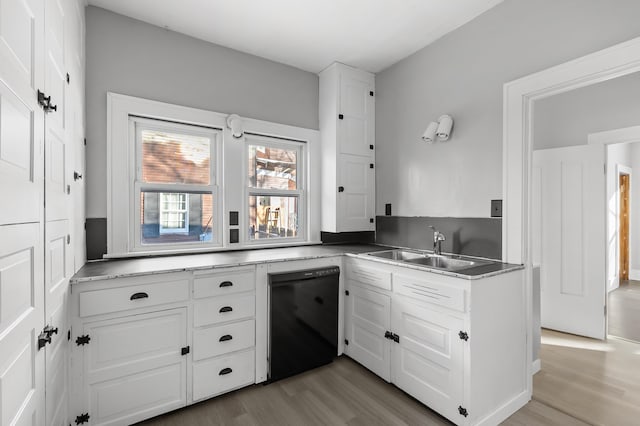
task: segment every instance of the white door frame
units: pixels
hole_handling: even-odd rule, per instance
[[[527,356],[527,365],[529,369],[527,388],[530,394],[532,389],[532,343],[531,339],[532,327],[532,289],[531,234],[530,207],[531,203],[533,128],[533,107],[535,101],[544,98],[618,77],[640,71],[640,37],[524,77],[505,84],[503,90],[503,204],[504,214],[502,226],[503,261],[525,265],[526,295],[526,311],[529,334]]]

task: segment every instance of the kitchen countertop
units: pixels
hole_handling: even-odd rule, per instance
[[[348,253],[355,254],[384,250],[388,251],[389,247],[365,244],[328,244],[291,247],[218,252],[212,253],[136,258],[102,260],[86,263],[70,280],[71,284],[107,279],[146,275],[193,270],[198,270],[275,262],[311,259],[344,255]]]
[[[103,260],[86,263],[70,280],[71,285],[99,280],[186,271],[201,270],[276,262],[312,259],[345,255],[382,263],[441,274],[461,278],[475,280],[524,268],[524,266],[504,263],[492,260],[490,264],[481,265],[455,272],[405,262],[365,255],[367,253],[392,249],[392,247],[369,244],[328,244],[291,247],[218,252],[198,254]]]

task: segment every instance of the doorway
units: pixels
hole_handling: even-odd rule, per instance
[[[630,176],[626,173],[619,173],[619,186],[618,190],[619,194],[619,226],[618,237],[620,246],[619,249],[619,277],[620,281],[624,281],[629,280],[629,235],[630,183]]]

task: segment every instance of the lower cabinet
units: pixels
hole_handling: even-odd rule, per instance
[[[127,425],[245,386],[255,383],[255,267],[242,267],[125,278],[74,284],[72,295],[72,310],[71,411],[74,424],[109,425]]]
[[[498,424],[528,401],[526,377],[526,330],[524,314],[524,283],[522,270],[476,280],[452,277],[398,266],[352,258],[347,261],[346,271],[345,322],[346,354],[382,378],[392,383],[446,418],[459,425]]]

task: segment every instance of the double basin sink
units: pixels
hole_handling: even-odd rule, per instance
[[[454,272],[489,264],[494,262],[476,259],[455,255],[437,255],[432,253],[415,250],[399,249],[395,249],[377,252],[368,253],[369,256],[386,259],[443,270]]]

